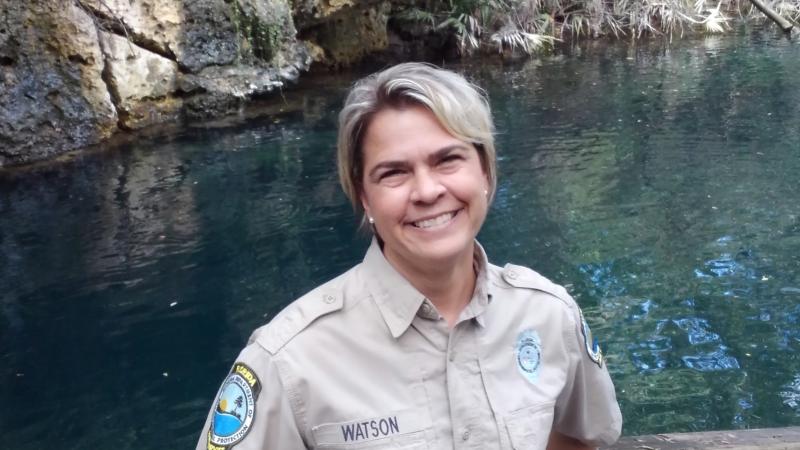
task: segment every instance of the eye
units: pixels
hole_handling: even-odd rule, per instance
[[[454,164],[464,159],[463,158],[462,156],[456,153],[452,153],[454,154],[449,154],[440,159],[438,164],[441,166],[449,166]]]
[[[403,174],[402,173],[402,171],[398,169],[392,169],[381,173],[379,176],[379,180],[383,180],[384,179],[389,178]]]

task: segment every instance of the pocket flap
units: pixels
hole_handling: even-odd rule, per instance
[[[505,421],[506,427],[512,446],[514,450],[535,450],[546,449],[552,427],[554,414],[553,407],[555,403],[549,402],[520,409],[513,412],[506,416]]]

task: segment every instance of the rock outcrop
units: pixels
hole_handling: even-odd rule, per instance
[[[94,0],[0,0],[0,166],[24,163],[52,157],[64,152],[98,143],[120,130],[135,130],[155,124],[216,117],[236,111],[253,96],[262,96],[296,79],[312,62],[308,43],[297,40],[289,0]]]
[[[319,45],[324,52],[321,61],[328,66],[346,66],[356,62],[368,54],[386,49],[388,45],[387,23],[393,5],[387,0],[295,0],[293,12],[295,23],[302,37]]]
[[[2,0],[0,7],[0,85],[0,165],[25,162],[54,156],[65,151],[95,143],[110,136],[117,128],[118,116],[110,94],[102,77],[104,57],[100,47],[97,30],[91,16],[75,3],[35,0],[20,2],[13,0]]]
[[[395,4],[385,0],[292,0],[215,0],[0,0],[0,167],[46,159],[65,152],[98,143],[122,130],[135,130],[158,124],[210,119],[237,112],[254,97],[262,98],[290,81],[295,81],[315,60],[328,67],[348,66],[370,53],[388,48],[391,39],[386,27]]]

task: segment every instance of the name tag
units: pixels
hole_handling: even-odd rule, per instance
[[[430,426],[430,421],[426,420],[427,414],[412,410],[407,410],[375,417],[344,422],[321,424],[312,428],[312,432],[318,445],[333,444],[344,444],[379,440],[422,431]]]

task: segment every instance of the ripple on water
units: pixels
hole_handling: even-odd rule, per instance
[[[729,348],[723,344],[719,334],[711,330],[707,319],[696,317],[686,317],[682,318],[657,320],[654,331],[642,341],[628,344],[626,348],[633,364],[640,373],[655,373],[667,369],[683,366],[699,372],[710,372],[734,369],[740,369],[739,361],[728,353]]]
[[[695,273],[698,278],[721,277],[728,277],[737,276],[750,279],[755,278],[755,272],[738,261],[729,254],[724,254],[717,258],[706,261],[704,265],[705,270],[696,269]]]
[[[800,374],[795,376],[793,381],[783,386],[784,390],[779,393],[779,395],[782,399],[783,403],[794,410],[800,415]]]
[[[681,329],[687,333],[690,345],[695,345],[719,341],[720,337],[717,333],[711,332],[709,328],[708,320],[695,317],[676,319],[672,321],[674,323]]]
[[[622,295],[626,290],[624,283],[614,273],[614,261],[606,261],[599,263],[591,263],[581,264],[578,268],[579,271],[587,276],[593,288],[592,293],[600,297],[610,297]]]
[[[709,372],[734,369],[740,369],[739,361],[734,357],[730,356],[726,354],[728,347],[721,346],[714,351],[691,356],[683,356],[682,360],[686,366],[692,369],[703,372]]]
[[[668,361],[667,356],[672,350],[671,342],[669,338],[662,336],[653,336],[644,342],[629,344],[628,349],[633,363],[640,373],[657,372],[662,370],[668,367]]]

